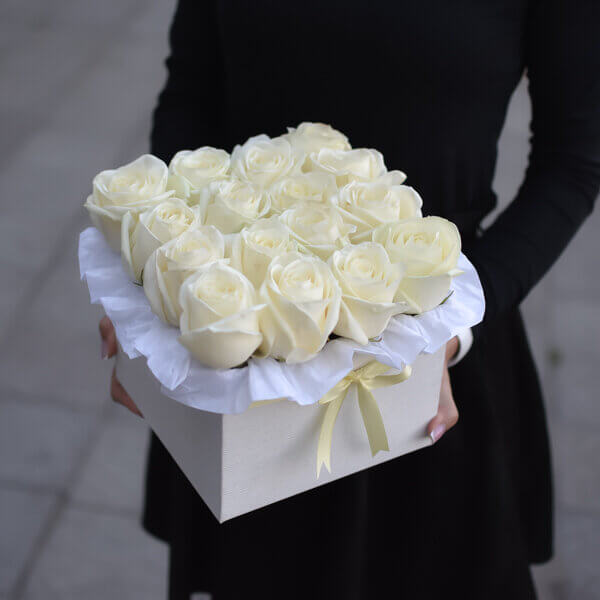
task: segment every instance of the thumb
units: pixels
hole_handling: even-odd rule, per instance
[[[446,367],[443,372],[440,393],[440,397],[437,415],[430,421],[428,428],[428,433],[431,438],[433,443],[437,442],[442,436],[447,431],[457,423],[459,415],[456,405],[453,398],[448,369]]]

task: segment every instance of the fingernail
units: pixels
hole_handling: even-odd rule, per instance
[[[103,359],[107,359],[108,357],[108,345],[105,339],[102,340],[101,349],[101,358]]]
[[[445,432],[446,428],[444,424],[440,424],[434,428],[430,434],[431,440],[432,438],[432,443],[436,443],[442,436]]]

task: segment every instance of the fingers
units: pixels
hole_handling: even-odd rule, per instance
[[[443,372],[441,385],[439,406],[437,415],[429,422],[428,431],[433,443],[437,442],[447,431],[457,423],[459,416],[458,410],[453,398],[448,369],[446,367]]]
[[[143,417],[143,415],[129,395],[121,384],[116,376],[115,370],[113,369],[111,380],[111,387],[110,391],[113,401],[122,405],[138,416]]]
[[[117,352],[117,341],[114,327],[110,319],[106,315],[99,321],[99,330],[102,341],[101,348],[101,355],[103,359],[113,357]]]
[[[447,364],[457,353],[460,346],[459,338],[455,335],[452,339],[447,342],[446,347],[445,358]]]
[[[102,341],[102,358],[109,358],[113,356],[117,353],[117,342],[114,327],[110,319],[106,315],[100,320],[99,327],[100,334]],[[141,412],[121,384],[116,376],[115,368],[113,368],[110,387],[110,394],[113,401],[122,405],[138,416],[143,417]]]

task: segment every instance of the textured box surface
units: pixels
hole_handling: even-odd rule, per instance
[[[400,456],[431,444],[425,427],[437,411],[444,348],[431,355],[420,355],[414,364],[411,377],[403,383],[373,390],[384,421],[390,449],[372,457],[355,393],[352,389],[344,401],[334,428],[331,456],[331,474],[324,468],[316,479],[316,452],[324,408],[320,403],[304,407],[285,400],[253,406],[243,413],[235,415],[220,415],[191,408],[162,395],[159,384],[148,369],[143,358],[131,359],[120,352],[117,365],[118,376],[143,413],[145,418],[219,521],[224,521],[350,474]]]

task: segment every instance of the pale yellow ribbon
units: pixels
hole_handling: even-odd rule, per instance
[[[411,367],[407,365],[401,373],[390,375],[384,375],[391,368],[374,360],[351,372],[341,380],[328,392],[321,398],[320,403],[326,406],[320,433],[317,454],[317,479],[323,464],[331,473],[330,460],[333,430],[340,408],[347,394],[352,386],[356,386],[360,410],[373,457],[381,450],[389,450],[388,440],[381,413],[371,389],[395,385],[404,381],[411,375]]]

